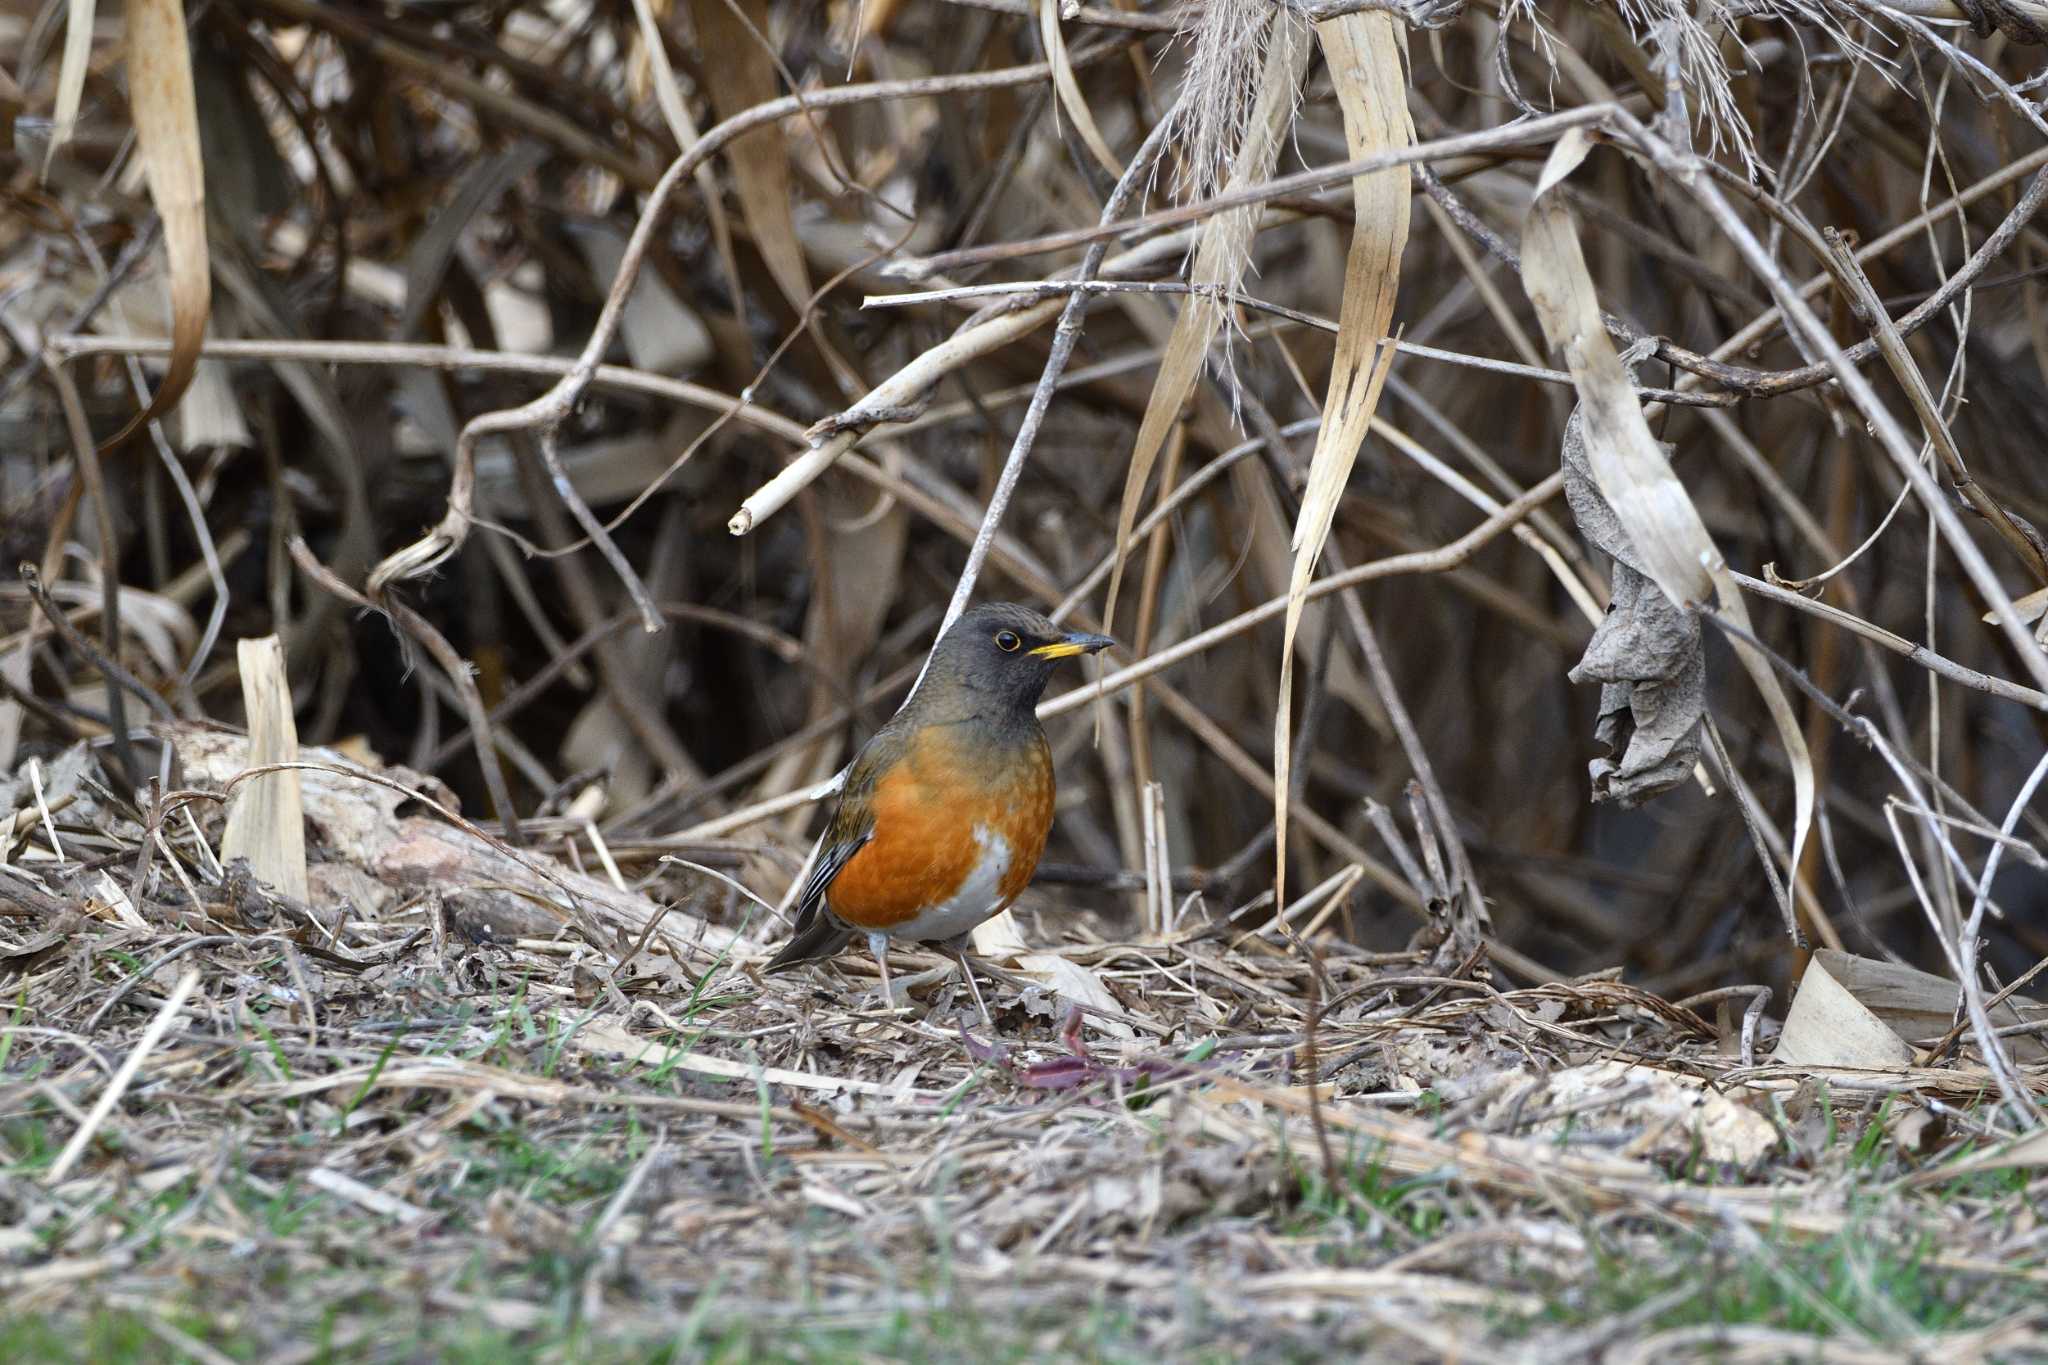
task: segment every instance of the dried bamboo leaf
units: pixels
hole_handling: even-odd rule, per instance
[[[1255,205],[1214,215],[1200,229],[1190,283],[1213,292],[1190,294],[1168,340],[1131,455],[1119,513],[1113,567],[1103,615],[1104,622],[1113,621],[1136,512],[1159,453],[1198,376],[1206,354],[1227,314],[1224,296],[1236,290],[1248,258],[1248,247],[1263,208]],[[1237,150],[1228,189],[1235,190],[1268,179],[1275,163],[1311,50],[1307,26],[1283,12],[1276,17],[1251,121]]]
[[[789,155],[781,126],[772,122],[735,140],[726,148],[742,213],[768,269],[787,300],[800,312],[808,305],[811,289],[805,259],[793,222]],[[768,24],[766,0],[697,0],[694,12],[704,60],[702,66],[714,108],[722,120],[777,97],[776,58],[763,45]]]
[[[1888,1068],[1910,1066],[1913,1061],[1913,1049],[1835,978],[1827,962],[1817,955],[1809,964],[1796,991],[1773,1058],[1779,1064],[1827,1067]]]
[[[1648,427],[1627,372],[1606,331],[1573,220],[1559,186],[1592,150],[1591,139],[1575,128],[1562,137],[1541,174],[1524,230],[1523,281],[1551,347],[1561,352],[1579,393],[1584,448],[1593,478],[1627,536],[1640,569],[1679,612],[1712,598],[1737,633],[1730,639],[1770,712],[1795,780],[1795,812],[1785,891],[1789,924],[1791,888],[1811,824],[1815,785],[1812,765],[1801,728],[1767,658],[1744,639],[1751,627],[1746,605],[1693,502]]]
[[[46,150],[41,174],[46,179],[56,152],[73,137],[88,70],[96,7],[95,0],[69,0],[66,22],[66,33],[53,110],[51,136]]]
[[[147,423],[174,408],[192,379],[210,315],[211,274],[206,225],[203,167],[195,92],[182,0],[132,0],[127,9],[127,63],[134,126],[152,200],[162,220],[164,245],[169,272],[172,319],[172,351],[164,378],[147,407],[128,422],[106,446],[117,446]]]
[[[1121,178],[1124,168],[1107,146],[1080,89],[1059,24],[1060,0],[1039,0],[1038,9],[1042,39],[1052,70],[1052,77],[1059,105],[1074,122],[1076,130],[1089,151],[1112,177]]]
[[[2015,612],[2023,624],[2032,624],[2048,614],[2048,588],[2035,590],[2014,600],[2013,605]],[[1981,613],[1980,620],[1987,624],[1997,624],[1999,614],[1993,610]]]
[[[1394,352],[1381,344],[1391,321],[1410,218],[1409,176],[1403,168],[1353,178],[1354,224],[1329,388],[1292,543],[1293,561],[1286,608],[1274,748],[1276,904],[1285,904],[1292,681],[1294,644],[1307,589],[1361,444],[1367,434]],[[1387,13],[1358,13],[1320,22],[1316,26],[1342,110],[1349,154],[1356,159],[1413,142],[1413,128],[1407,112],[1404,29]]]
[[[1954,979],[1917,969],[1908,965],[1824,948],[1816,951],[1813,959],[1826,967],[1837,982],[1897,1034],[1909,1040],[1938,1038],[1949,1031],[1962,1008],[1960,987]],[[2027,996],[2013,995],[1991,1010],[1994,1022],[2000,1026],[2036,1023],[2048,1017],[2048,1006]],[[2048,1060],[2048,1046],[2038,1037],[2019,1035],[2006,1040],[2018,1061],[2030,1063]]]

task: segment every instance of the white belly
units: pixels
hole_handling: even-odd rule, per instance
[[[926,942],[948,939],[965,933],[992,916],[1002,906],[1001,883],[1011,864],[1011,850],[1007,841],[986,827],[977,827],[973,835],[983,854],[953,897],[888,930],[890,937]]]

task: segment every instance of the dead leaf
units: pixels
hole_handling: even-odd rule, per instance
[[[1886,1126],[1886,1132],[1894,1144],[1905,1154],[1916,1157],[1926,1156],[1938,1149],[1946,1135],[1947,1127],[1945,1116],[1936,1111],[1921,1105],[1913,1105],[1891,1119]]]
[[[1524,229],[1523,280],[1549,344],[1563,356],[1579,394],[1584,446],[1593,480],[1627,536],[1639,570],[1656,584],[1673,608],[1683,612],[1712,598],[1734,629],[1730,639],[1772,717],[1795,783],[1795,812],[1784,887],[1786,922],[1792,923],[1791,895],[1812,818],[1815,782],[1803,732],[1768,659],[1744,638],[1751,629],[1746,604],[1688,493],[1649,430],[1625,366],[1607,334],[1572,216],[1559,188],[1591,151],[1593,142],[1582,128],[1564,133],[1541,173]]]
[[[811,290],[805,259],[794,226],[791,201],[790,165],[781,124],[770,123],[733,140],[724,151],[733,168],[735,191],[756,246],[785,297],[799,313],[807,307]],[[777,97],[778,79],[774,54],[764,46],[767,29],[767,0],[697,0],[693,10],[703,59],[702,69],[716,112],[724,119]]]
[[[1125,1008],[1107,989],[1092,969],[1058,954],[1030,953],[1018,958],[1018,966],[1023,970],[1037,976],[1059,995],[1072,1002],[1121,1014]],[[1135,1036],[1130,1026],[1118,1020],[1093,1016],[1089,1022],[1104,1033],[1127,1039]]]
[[[1293,653],[1305,593],[1360,447],[1368,431],[1394,350],[1378,347],[1391,321],[1410,217],[1410,177],[1405,168],[1394,168],[1353,179],[1355,217],[1329,388],[1292,543],[1293,561],[1284,626],[1274,750],[1276,903],[1285,904]],[[1388,13],[1367,11],[1320,22],[1316,27],[1343,112],[1348,152],[1354,159],[1413,143],[1413,128],[1408,114],[1403,27]]]
[[[42,168],[42,177],[46,179],[56,153],[73,135],[88,70],[96,7],[95,0],[68,0],[65,43],[61,60],[52,117],[52,129]]]
[[[1887,1026],[1910,1042],[1938,1038],[1948,1033],[1957,1017],[1961,991],[1955,980],[1904,965],[1822,948],[1814,956],[1837,981]],[[2012,996],[1991,1008],[1995,1025],[2036,1023],[2048,1018],[2048,1006],[2028,997]],[[2030,1063],[2048,1059],[2048,1045],[2035,1036],[2020,1035],[2005,1039],[2017,1060]]]
[[[1613,508],[1601,494],[1586,455],[1581,411],[1575,411],[1567,425],[1561,447],[1566,497],[1583,537],[1613,560],[1610,603],[1577,665],[1567,675],[1573,683],[1600,682],[1602,689],[1595,735],[1608,752],[1590,763],[1593,798],[1633,806],[1685,781],[1699,757],[1700,721],[1705,711],[1705,669],[1699,622],[1695,616],[1674,606],[1650,577]]]
[[[1695,1159],[1746,1167],[1758,1163],[1779,1145],[1778,1131],[1765,1117],[1693,1076],[1612,1060],[1569,1068],[1545,1076],[1533,1097],[1524,1086],[1511,1086],[1488,1108],[1489,1121],[1506,1122],[1518,1114],[1535,1132],[1569,1136],[1573,1141],[1606,1140],[1618,1143],[1617,1155],[1680,1162]]]
[[[173,348],[164,377],[148,405],[102,447],[111,451],[146,424],[174,408],[193,377],[210,314],[211,276],[205,216],[204,177],[192,68],[182,0],[131,0],[127,7],[127,65],[134,127],[151,197],[163,224],[163,238],[170,279]]]
[[[1113,178],[1122,178],[1124,168],[1108,147],[1081,92],[1059,24],[1060,0],[1037,0],[1041,35],[1051,67],[1054,86],[1059,105],[1074,122],[1076,131],[1092,155]]]
[[[1820,954],[1810,961],[1795,993],[1774,1054],[1776,1063],[1802,1066],[1889,1069],[1908,1067],[1914,1062],[1912,1049],[1834,978]]]
[[[2048,587],[2033,591],[2013,600],[2013,608],[2022,624],[2032,624],[2048,614]],[[1998,613],[1993,610],[1981,613],[1980,620],[1987,624],[1997,624]]]

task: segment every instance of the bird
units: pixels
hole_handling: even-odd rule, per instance
[[[1029,882],[1045,846],[1053,817],[1055,785],[1051,752],[1035,709],[1059,662],[1114,645],[1108,636],[1066,630],[1023,605],[991,602],[967,611],[943,634],[910,697],[856,754],[797,902],[793,935],[762,969],[770,974],[831,957],[863,934],[880,970],[883,1004],[894,1008],[886,951],[891,939],[940,944],[958,963],[986,1023],[990,1019],[963,953],[969,932],[1011,905]]]

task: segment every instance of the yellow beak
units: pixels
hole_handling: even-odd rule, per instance
[[[1116,643],[1110,637],[1083,633],[1073,633],[1051,643],[1037,647],[1029,651],[1032,656],[1055,660],[1099,651]]]

